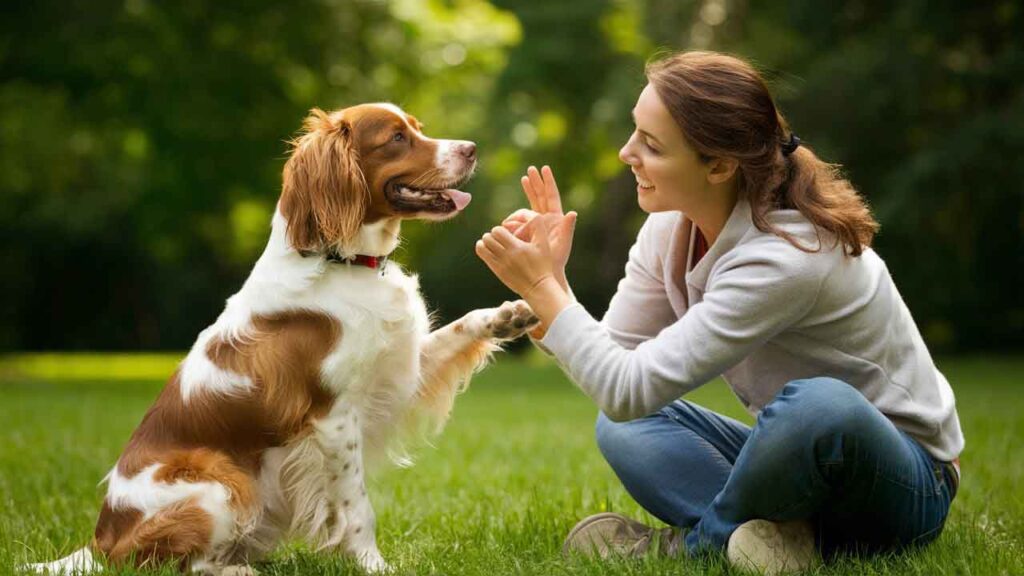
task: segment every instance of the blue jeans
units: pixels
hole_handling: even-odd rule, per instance
[[[822,551],[877,551],[930,542],[940,534],[959,481],[950,463],[937,462],[915,441],[899,430],[852,386],[828,377],[789,382],[774,400],[762,410],[753,428],[686,401],[678,401],[647,417],[617,424],[600,414],[595,429],[600,450],[632,497],[654,516],[671,525],[689,529],[685,542],[689,554],[724,549],[733,530],[750,519],[782,521],[805,519],[814,521]]]

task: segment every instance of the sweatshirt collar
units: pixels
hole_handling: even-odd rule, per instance
[[[748,231],[752,225],[750,204],[744,199],[740,198],[736,203],[720,234],[708,251],[693,269],[686,274],[687,284],[694,288],[704,291],[712,269],[721,256],[734,248],[741,240]],[[692,248],[696,225],[690,220],[690,235],[688,239],[687,250],[688,256]]]

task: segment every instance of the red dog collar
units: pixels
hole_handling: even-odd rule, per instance
[[[382,259],[375,256],[361,255],[357,255],[352,259],[347,261],[347,262],[368,267],[376,270],[380,264]]]
[[[333,249],[322,254],[325,259],[326,261],[330,262],[346,264],[353,264],[367,267],[373,269],[379,269],[383,275],[388,256],[373,256],[360,254],[350,257],[343,256]],[[300,251],[300,255],[304,257],[312,256],[321,254],[313,251]]]

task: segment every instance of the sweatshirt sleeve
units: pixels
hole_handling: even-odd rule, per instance
[[[761,344],[800,320],[812,308],[824,277],[812,256],[806,254],[771,257],[773,250],[761,250],[745,256],[735,256],[719,262],[722,268],[713,274],[702,301],[690,307],[683,316],[652,338],[630,349],[616,342],[607,327],[598,322],[578,303],[564,309],[552,323],[542,341],[574,381],[609,418],[618,421],[630,420],[650,414],[695,388],[713,379],[741,360]]]

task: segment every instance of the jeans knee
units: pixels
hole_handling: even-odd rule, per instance
[[[830,404],[836,399],[841,399],[852,392],[859,394],[852,386],[840,380],[829,377],[815,377],[790,381],[784,387],[779,397],[791,397],[796,398],[803,404],[813,403],[822,404]]]
[[[636,449],[640,448],[635,440],[636,435],[634,431],[635,426],[630,422],[616,422],[607,417],[603,412],[599,412],[595,426],[595,435],[598,446],[607,461],[614,466],[618,461],[622,460],[622,456],[633,453]]]
[[[834,378],[820,377],[789,382],[777,398],[766,408],[774,418],[782,422],[795,434],[805,438],[822,436],[827,434],[853,432],[863,425],[873,421],[877,411],[861,393],[849,384]]]

